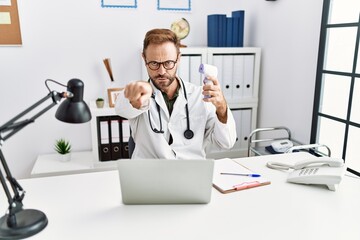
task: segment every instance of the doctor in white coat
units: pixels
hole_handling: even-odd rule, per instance
[[[135,147],[132,158],[198,159],[206,159],[206,148],[215,147],[222,149],[229,149],[235,144],[236,138],[235,121],[224,97],[217,79],[212,77],[208,78],[213,82],[213,85],[196,86],[187,79],[182,80],[176,73],[180,62],[180,45],[176,35],[169,29],[153,29],[146,33],[143,45],[143,51],[142,55],[149,75],[149,81],[137,81],[127,84],[117,97],[115,107],[116,113],[129,120]],[[209,98],[204,98],[204,95],[209,95]]]

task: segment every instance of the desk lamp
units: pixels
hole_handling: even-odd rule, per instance
[[[9,205],[7,213],[0,218],[0,239],[21,239],[32,236],[41,231],[47,226],[48,220],[45,214],[39,210],[31,209],[23,209],[23,205],[22,201],[24,197],[25,192],[16,179],[12,176],[1,149],[3,142],[22,129],[29,124],[33,122],[44,113],[61,101],[62,97],[66,99],[60,105],[55,115],[58,120],[69,123],[83,123],[91,120],[91,115],[89,107],[83,100],[83,93],[84,85],[82,81],[78,79],[73,79],[69,80],[67,86],[50,79],[46,79],[45,84],[49,91],[48,95],[43,98],[13,118],[0,127],[0,157],[2,168],[0,166],[0,180],[8,200]],[[51,97],[52,103],[28,119],[20,120],[20,119]],[[59,93],[51,90],[48,86],[48,82],[52,82],[67,88],[66,92]],[[13,196],[11,194],[8,185],[12,188]]]

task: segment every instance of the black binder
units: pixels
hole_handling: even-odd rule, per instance
[[[122,154],[123,158],[129,158],[129,147],[128,143],[130,135],[130,129],[129,124],[127,119],[122,119],[122,140],[121,138],[122,144]]]
[[[111,147],[111,158],[112,160],[116,160],[122,158],[123,158],[122,153],[122,146],[121,141],[122,135],[121,126],[122,128],[121,121],[121,117],[117,116],[111,116],[109,120],[111,132],[111,139],[110,143]]]
[[[106,117],[100,116],[102,117],[97,117],[97,130],[98,144],[99,160],[102,161],[106,161],[111,160],[110,138],[109,120],[109,119],[110,118]]]
[[[99,160],[102,161],[118,160],[119,159],[129,158],[128,145],[128,140],[127,140],[129,136],[124,137],[123,133],[126,133],[126,136],[130,132],[128,122],[128,120],[123,118],[119,116],[98,116],[97,119],[97,130],[98,144]],[[127,123],[128,124],[123,124],[123,122]]]

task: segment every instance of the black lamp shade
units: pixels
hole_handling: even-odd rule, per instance
[[[91,120],[91,113],[89,108],[87,104],[83,100],[83,96],[84,86],[83,82],[79,79],[72,79],[68,81],[67,87],[67,91],[72,93],[73,96],[65,99],[60,105],[57,110],[55,116],[58,120],[69,123],[83,123],[87,122]]]

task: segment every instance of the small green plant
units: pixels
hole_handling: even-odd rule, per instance
[[[103,108],[104,104],[104,99],[99,97],[99,98],[96,99],[96,106],[99,108]]]
[[[68,140],[67,142],[65,139],[58,139],[60,140],[56,140],[55,146],[55,150],[60,154],[67,154],[71,152],[71,145]]]

